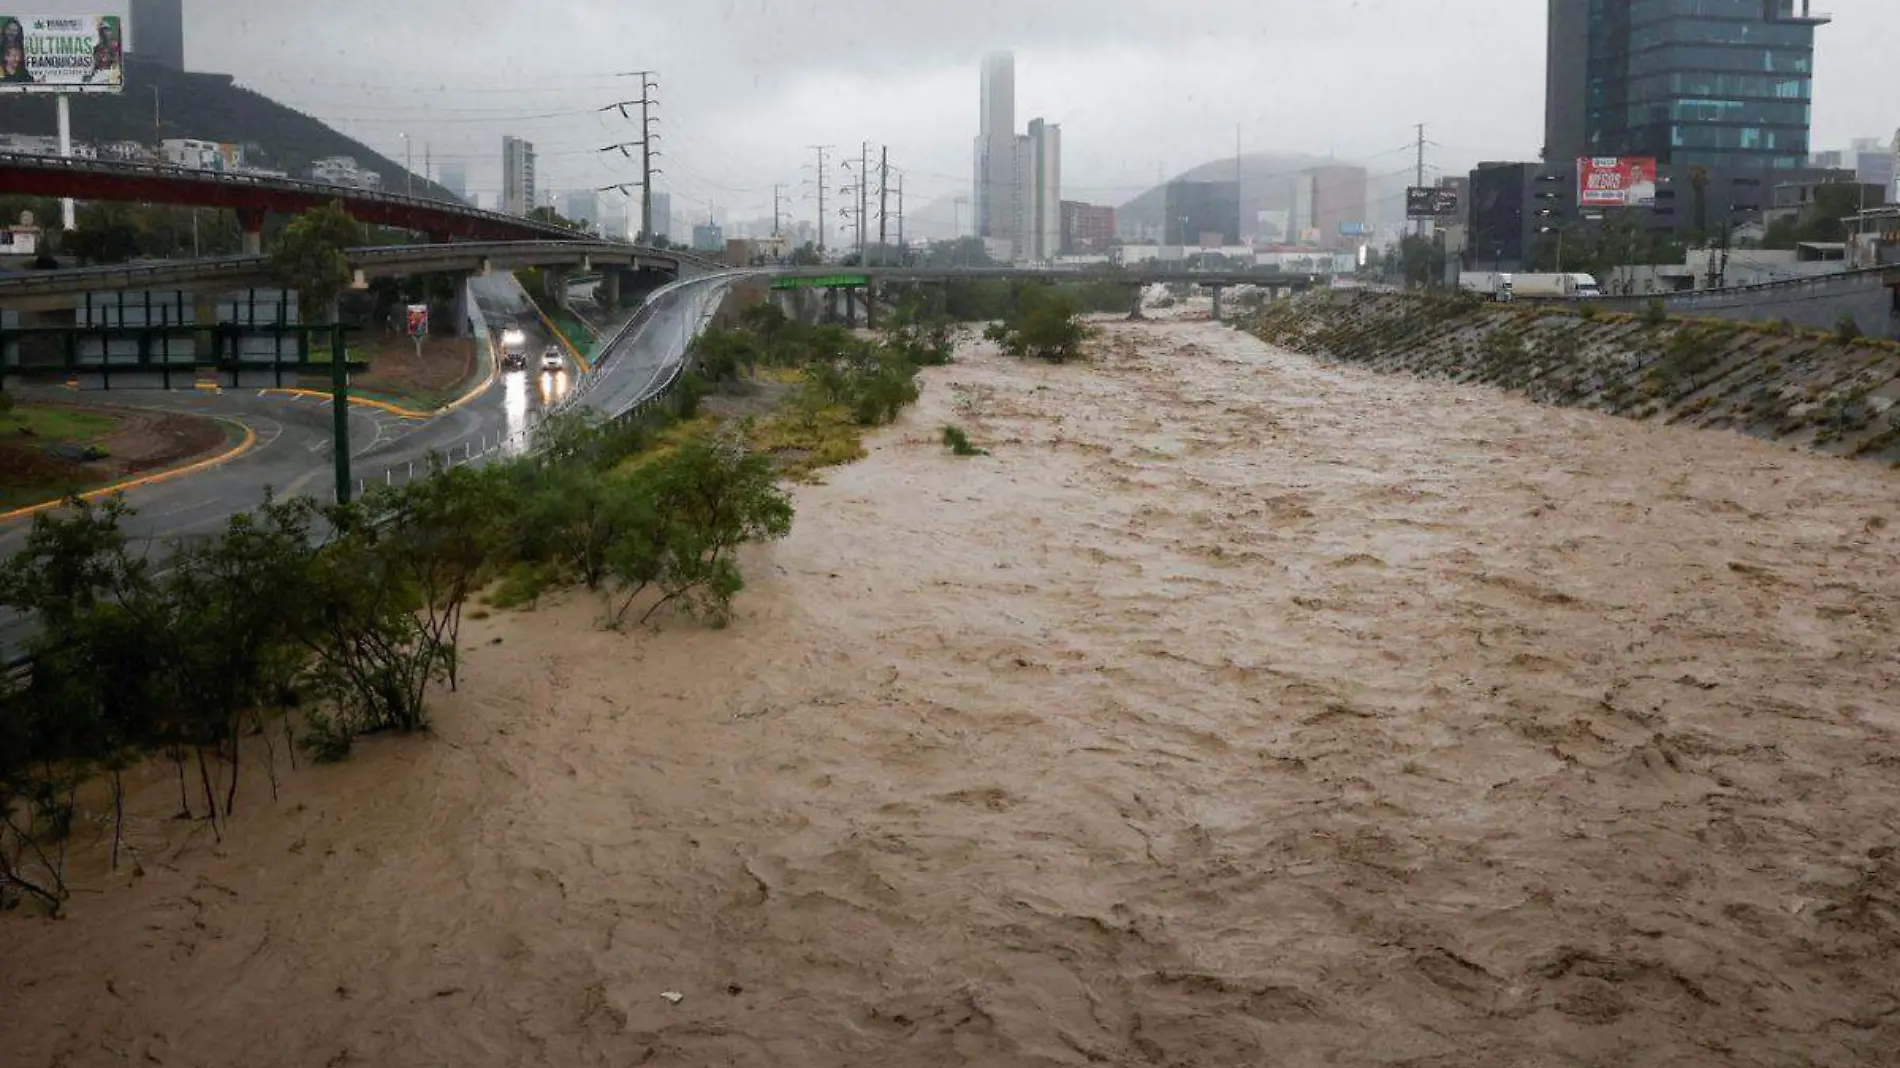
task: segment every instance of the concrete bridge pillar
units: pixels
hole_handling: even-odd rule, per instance
[[[1212,294],[1212,317],[1214,321],[1219,322],[1223,321],[1223,312],[1222,301],[1223,287],[1219,285],[1209,286]]]
[[[266,214],[263,210],[240,208],[237,212],[242,234],[242,253],[249,255],[258,255],[263,253],[263,236],[262,232]]]
[[[876,294],[875,285],[864,287],[863,294],[863,299],[865,310],[865,324],[868,329],[876,329]]]
[[[601,300],[606,311],[611,313],[619,309],[621,298],[621,271],[610,268],[604,272],[601,285]]]
[[[472,274],[459,274],[455,276],[453,320],[457,338],[467,338],[473,336],[474,332],[471,310],[471,294]]]
[[[856,288],[847,288],[843,290],[845,306],[845,324],[848,329],[855,329],[857,325],[858,294]]]

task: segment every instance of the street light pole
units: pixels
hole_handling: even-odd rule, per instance
[[[409,134],[403,132],[402,137],[405,143],[405,185],[406,195],[413,196],[413,162],[412,139]]]

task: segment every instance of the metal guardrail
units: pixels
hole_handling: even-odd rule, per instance
[[[603,370],[634,335],[658,313],[662,297],[682,289],[707,284],[717,278],[736,277],[736,273],[699,277],[678,281],[654,291],[601,350],[593,372],[583,376],[572,391],[515,433],[472,434],[431,453],[449,467],[463,466],[531,452],[535,435],[550,420],[573,408],[599,383]],[[660,366],[624,410],[609,413],[610,422],[635,417],[651,409],[676,386],[686,364],[684,347],[678,357]],[[428,458],[385,467],[379,476],[368,475],[357,479],[357,496],[379,485],[392,488],[429,474],[431,464]],[[703,310],[687,330],[687,344],[703,330],[717,310],[715,306]]]

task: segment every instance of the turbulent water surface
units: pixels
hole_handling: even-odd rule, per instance
[[[795,534],[747,558],[753,582],[732,629],[605,635],[588,600],[474,624],[463,693],[438,702],[436,738],[371,744],[348,766],[292,775],[276,805],[257,797],[220,846],[161,822],[163,778],[154,783],[142,880],[78,898],[67,922],[4,919],[0,1036],[6,1064],[359,1065],[1875,1065],[1900,1051],[1900,790],[1894,473],[1721,434],[1664,430],[1440,384],[1318,366],[1209,324],[1111,325],[1092,366],[1017,366],[982,349],[929,376],[925,399],[863,462],[799,492]],[[993,454],[955,459],[934,439],[952,421]]]

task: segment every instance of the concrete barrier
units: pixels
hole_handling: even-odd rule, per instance
[[[1900,268],[1888,267],[1750,286],[1659,295],[1670,314],[1755,322],[1784,320],[1803,328],[1833,330],[1844,315],[1852,317],[1865,336],[1900,339],[1900,284]],[[1602,297],[1591,304],[1639,315],[1653,296]]]

